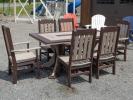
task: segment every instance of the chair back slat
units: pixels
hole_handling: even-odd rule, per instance
[[[104,27],[105,21],[105,16],[98,14],[93,16],[92,17],[92,23],[91,21],[92,25],[92,28],[97,28],[95,29],[100,30],[102,26],[103,27]]]
[[[105,55],[103,56],[107,55],[111,55],[110,54],[114,55],[116,51],[116,48],[118,40],[119,32],[119,28],[117,27],[106,27],[101,29],[100,37],[100,41],[98,49],[98,53],[99,57]]]
[[[127,38],[128,37],[129,27],[129,22],[125,21],[119,21],[117,24],[118,27],[119,25],[120,29],[120,33],[119,38]]]
[[[94,29],[85,29],[87,30],[83,29],[79,29],[81,30],[73,31],[72,36],[71,45],[70,58],[70,62],[78,61],[87,60],[87,59],[90,60],[92,58],[94,46],[96,35],[96,30]]]
[[[14,50],[13,44],[10,32],[10,29],[4,26],[2,26],[2,29],[4,38],[7,51],[8,56],[11,56],[11,50]]]
[[[42,19],[44,20],[40,20],[38,21],[39,33],[43,33],[54,32],[56,31],[56,21],[52,19]]]
[[[69,18],[65,19],[59,19],[58,21],[59,27],[59,31],[62,32],[66,32],[74,30],[74,23],[73,19]]]
[[[14,62],[12,61],[13,59],[16,63],[15,53],[10,51],[14,50],[12,39],[11,35],[10,30],[9,28],[3,25],[2,24],[2,29],[5,42],[7,52],[8,58],[10,62]]]

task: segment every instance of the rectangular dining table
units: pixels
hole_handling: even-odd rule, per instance
[[[41,42],[46,45],[52,45],[56,51],[56,58],[59,54],[60,55],[64,54],[62,52],[62,44],[70,43],[68,44],[70,44],[72,36],[72,32],[57,32],[53,33],[29,33],[29,37],[30,36],[35,39]],[[54,69],[52,74],[55,75],[58,64],[57,58],[55,61]],[[99,31],[97,34],[97,38],[99,38]]]
[[[62,45],[62,44],[69,43],[70,43],[72,35],[72,32],[57,32],[55,33],[29,33],[29,37],[30,36],[35,39],[47,46],[48,44],[48,46],[52,46],[52,48],[54,48],[56,52],[55,63],[53,71],[52,76],[55,76],[55,74],[57,70],[58,63],[57,58],[58,55],[62,55],[64,51],[61,50],[63,50]]]

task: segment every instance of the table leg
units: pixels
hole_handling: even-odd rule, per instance
[[[59,66],[57,57],[60,55],[64,55],[64,49],[62,45],[60,44],[61,45],[52,46],[55,50],[55,54],[56,52],[55,57],[55,63],[54,68],[52,74],[48,77],[51,79],[55,79],[56,74],[59,72]]]

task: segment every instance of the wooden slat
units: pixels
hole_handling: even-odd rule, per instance
[[[89,36],[88,41],[88,46],[87,55],[87,59],[90,59],[91,55],[92,44],[93,40],[92,42],[93,38],[93,36],[91,36],[93,35]]]
[[[77,58],[78,51],[79,47],[79,41],[80,37],[79,36],[75,36],[75,40],[74,43],[75,41],[74,46],[73,55],[72,60],[76,60]]]
[[[79,43],[79,51],[77,56],[79,57],[76,59],[82,59],[82,55],[83,47],[84,40],[84,36],[83,34],[80,38]]]
[[[87,55],[87,50],[90,48],[86,48],[89,46],[87,46],[88,44],[88,40],[89,36],[87,35],[85,35],[84,45],[83,52],[83,59],[86,59]]]

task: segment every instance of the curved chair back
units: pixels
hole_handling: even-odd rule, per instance
[[[103,28],[105,24],[105,16],[98,14],[96,15],[92,16],[92,23],[91,21],[92,25],[91,23],[92,27],[93,28],[97,28],[95,29],[100,30],[102,26]]]

